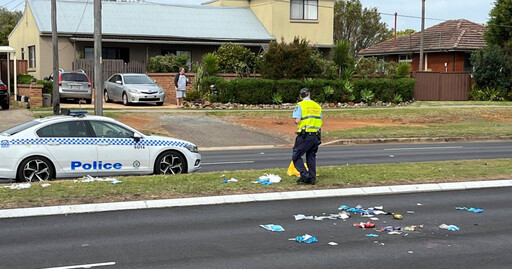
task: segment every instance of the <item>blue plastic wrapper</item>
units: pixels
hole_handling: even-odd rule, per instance
[[[366,237],[377,237],[380,235],[374,234],[366,234]]]
[[[311,243],[317,242],[319,241],[315,237],[308,234],[304,234],[303,236],[298,236],[294,239],[298,242],[310,244]]]
[[[279,225],[269,224],[265,225],[261,225],[259,226],[267,230],[276,232],[280,232],[285,231],[283,227]]]
[[[473,207],[469,208],[465,207],[457,207],[454,209],[459,210],[467,211],[477,213],[481,213],[485,210],[481,209],[478,209]]]

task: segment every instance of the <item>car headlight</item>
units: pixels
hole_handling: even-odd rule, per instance
[[[163,88],[159,88],[159,93],[163,93],[164,92]]]
[[[139,91],[136,89],[129,89],[129,91],[130,93],[139,94]]]
[[[189,151],[194,153],[198,153],[198,149],[196,145],[192,144],[188,144],[188,145],[184,147],[189,150]]]

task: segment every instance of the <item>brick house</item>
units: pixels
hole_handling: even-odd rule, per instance
[[[472,52],[486,45],[483,35],[486,26],[463,19],[457,20],[449,20],[426,29],[424,35],[424,70],[436,72],[470,72],[472,68],[470,61],[470,57]],[[364,57],[376,57],[385,61],[404,62],[410,62],[413,71],[419,71],[419,65],[420,41],[421,31],[408,36],[399,36],[396,40],[396,46],[394,38],[380,43],[368,48],[362,50],[357,54]]]

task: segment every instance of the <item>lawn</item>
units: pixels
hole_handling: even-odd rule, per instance
[[[387,164],[355,165],[323,167],[318,167],[317,186],[298,186],[294,181],[298,178],[285,175],[286,169],[273,169],[190,174],[174,176],[147,176],[117,177],[123,184],[111,184],[107,182],[76,183],[72,180],[62,180],[50,182],[52,186],[43,188],[40,183],[33,183],[31,188],[18,190],[13,190],[6,188],[0,188],[1,208],[35,207],[56,205],[144,200],[231,194],[273,192],[340,188],[402,184],[464,181],[490,179],[510,178],[512,171],[512,159],[499,159],[495,160],[480,160]],[[278,174],[283,178],[282,182],[268,186],[250,183],[266,173]],[[240,181],[223,184],[222,180],[235,178]]]

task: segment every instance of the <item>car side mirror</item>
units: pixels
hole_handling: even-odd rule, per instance
[[[136,133],[135,132],[132,138],[134,139],[134,141],[138,143],[142,138],[142,136],[140,134]]]
[[[116,84],[122,85],[122,81],[116,81]]]

